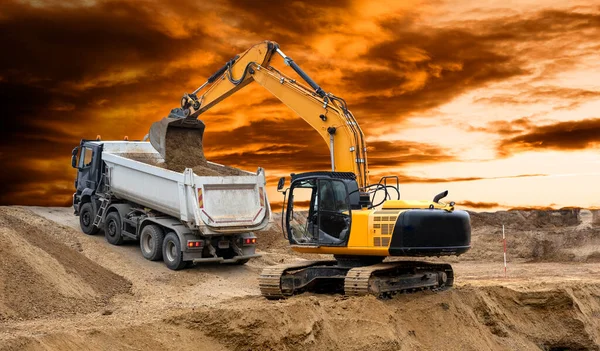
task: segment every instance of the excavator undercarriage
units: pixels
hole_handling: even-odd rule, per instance
[[[380,298],[388,298],[396,294],[428,289],[435,290],[447,288],[453,285],[454,276],[452,268],[449,264],[438,264],[415,261],[400,261],[371,264],[365,260],[363,265],[353,265],[341,260],[318,260],[316,261],[304,261],[278,265],[266,268],[262,272],[259,279],[260,288],[262,295],[269,299],[279,299],[305,292],[328,293],[342,293],[348,296],[374,295]]]

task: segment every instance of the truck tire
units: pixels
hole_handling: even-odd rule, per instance
[[[148,225],[143,228],[140,235],[140,247],[143,257],[149,260],[154,261],[160,260],[162,257],[162,247],[164,238],[164,234],[163,230],[160,226],[152,224],[154,225]]]
[[[91,203],[87,202],[82,205],[80,211],[79,217],[80,225],[82,232],[88,235],[93,235],[98,234],[99,228],[93,225],[94,219],[96,215]]]
[[[105,231],[105,237],[108,242],[113,245],[120,245],[123,243],[124,239],[121,232],[122,229],[121,224],[121,220],[120,216],[118,212],[112,212],[106,215],[104,233]]]
[[[184,268],[188,265],[186,261],[183,261],[183,253],[181,249],[181,244],[176,234],[171,232],[166,235],[162,246],[163,254],[163,260],[167,267],[172,270],[180,270]]]

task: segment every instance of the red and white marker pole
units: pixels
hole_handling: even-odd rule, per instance
[[[506,246],[506,239],[505,234],[504,225],[502,225],[502,234],[504,250],[504,274],[506,279],[507,273],[507,265]]]

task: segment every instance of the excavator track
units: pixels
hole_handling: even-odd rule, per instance
[[[447,288],[453,285],[454,276],[453,271],[451,266],[447,264],[434,264],[423,262],[405,261],[403,262],[392,262],[384,263],[368,266],[353,268],[349,270],[344,281],[344,294],[350,296],[373,295],[380,297],[388,297],[398,293],[427,289],[437,290]]]
[[[312,266],[321,265],[328,265],[336,262],[337,261],[325,260],[321,260],[319,261],[303,261],[286,264],[282,264],[268,267],[263,270],[259,278],[259,285],[262,295],[268,299],[279,299],[291,296],[296,291],[283,291],[286,290],[282,287],[281,280],[282,276],[284,276],[286,272],[304,269]]]
[[[378,297],[390,297],[398,293],[408,292],[427,289],[436,290],[447,288],[453,285],[454,277],[452,267],[447,264],[435,264],[423,262],[412,261],[390,262],[358,267],[339,266],[335,260],[320,260],[318,261],[304,261],[273,266],[263,269],[259,278],[259,284],[262,295],[268,299],[282,299],[306,291],[326,291],[338,293],[343,293],[348,296],[374,295]]]

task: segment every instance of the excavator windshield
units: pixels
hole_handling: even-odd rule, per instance
[[[315,177],[316,178],[305,179],[292,183],[286,217],[288,238],[291,244],[302,245],[341,246],[346,246],[350,230],[351,218],[348,188],[344,181],[337,179],[326,179]]]

